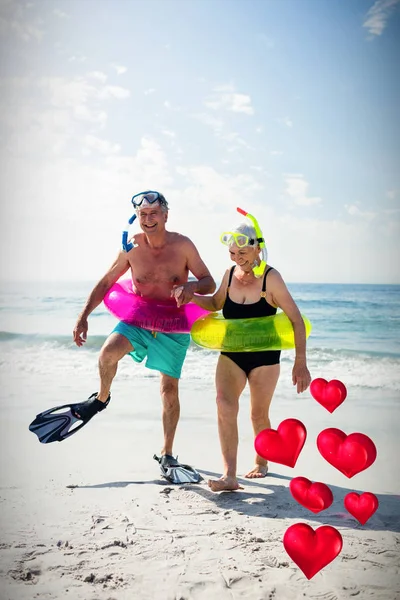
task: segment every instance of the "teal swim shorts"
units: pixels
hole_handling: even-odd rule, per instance
[[[181,377],[182,366],[190,343],[190,334],[173,334],[149,331],[123,322],[119,322],[112,332],[120,334],[127,338],[133,347],[133,351],[129,353],[133,360],[139,363],[141,363],[147,355],[145,366],[150,369],[153,369],[177,379]]]

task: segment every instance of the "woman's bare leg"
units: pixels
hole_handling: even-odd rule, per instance
[[[269,410],[273,395],[279,378],[280,370],[280,364],[277,365],[263,366],[253,369],[249,374],[249,381],[251,405],[251,420],[255,437],[263,430],[271,427],[269,416]],[[268,471],[268,461],[256,454],[254,468],[249,471],[245,476],[247,478],[256,478],[265,477]]]
[[[245,373],[232,361],[226,356],[220,355],[217,366],[216,374],[216,378],[218,426],[220,442],[223,460],[223,474],[221,478],[217,480],[209,480],[208,484],[212,491],[236,490],[240,487],[238,483],[236,475],[237,463],[238,433],[237,418],[239,406],[239,398],[246,384],[247,379]]]

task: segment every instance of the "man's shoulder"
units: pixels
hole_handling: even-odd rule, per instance
[[[181,244],[182,246],[185,245],[193,245],[193,243],[190,239],[190,238],[178,232],[168,232],[169,238],[170,243]]]

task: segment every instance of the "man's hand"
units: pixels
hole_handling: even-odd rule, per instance
[[[179,285],[173,286],[171,293],[171,297],[175,298],[178,307],[185,304],[189,303],[192,299],[194,295],[197,286],[197,282],[189,282]]]
[[[76,345],[80,347],[86,342],[88,329],[88,323],[87,318],[79,317],[73,331],[73,338]]]
[[[302,393],[307,389],[311,382],[311,376],[307,367],[305,360],[295,360],[292,372],[292,379],[293,385],[297,385],[297,393]]]

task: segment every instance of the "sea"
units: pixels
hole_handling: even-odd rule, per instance
[[[308,365],[313,378],[340,379],[350,389],[386,391],[393,399],[400,396],[400,285],[303,284],[298,283],[287,285],[301,312],[312,322],[312,331],[307,343]],[[105,339],[117,322],[102,303],[90,316],[88,338],[84,347],[80,348],[73,344],[72,333],[77,318],[93,286],[92,282],[4,283],[0,285],[0,374],[3,390],[5,385],[12,391],[12,381],[24,381],[28,387],[38,378],[55,389],[71,381],[80,382],[84,390],[87,378],[96,380],[98,353]],[[191,342],[182,373],[182,380],[197,387],[213,383],[218,352],[203,349]],[[117,376],[119,380],[144,379],[158,377],[157,373],[133,362],[129,356],[120,362]],[[294,357],[294,351],[284,351],[282,355],[282,370],[290,370]],[[281,392],[293,386],[289,377],[281,378],[280,387]]]

